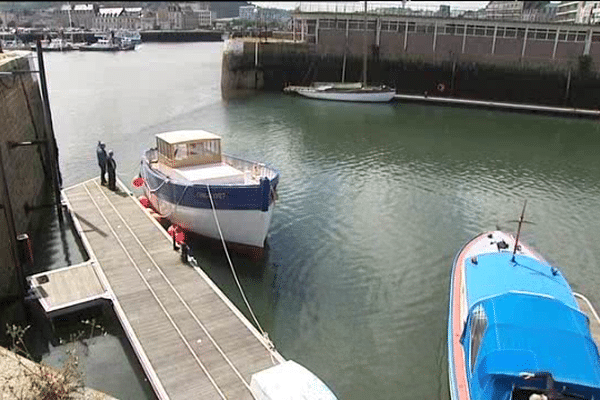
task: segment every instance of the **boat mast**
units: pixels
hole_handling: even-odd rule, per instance
[[[363,87],[366,87],[367,83],[367,28],[367,0],[365,0],[364,5],[364,14],[363,47]]]
[[[519,239],[521,228],[524,221],[524,214],[527,202],[527,200],[525,200],[523,209],[520,217],[518,222],[518,226],[517,235],[515,241],[512,258],[511,261],[515,263],[515,252],[516,254]]]

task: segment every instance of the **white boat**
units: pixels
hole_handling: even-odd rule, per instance
[[[366,86],[360,83],[316,83],[309,86],[291,86],[285,89],[285,91],[298,93],[303,96],[316,99],[341,101],[360,102],[388,102],[393,99],[396,93],[395,89],[384,86]]]
[[[141,162],[140,175],[143,180],[144,193],[152,206],[159,214],[185,230],[210,238],[219,239],[222,233],[224,241],[263,249],[274,208],[279,174],[276,170],[261,163],[239,159],[221,153],[221,137],[202,130],[186,130],[156,134],[157,148],[146,151]]]
[[[288,360],[288,361],[259,372],[252,375],[251,380],[250,388],[253,395],[256,400],[338,400],[333,393],[319,378],[307,369],[294,361]]]
[[[41,41],[42,51],[69,51],[76,50],[72,43],[64,39],[56,38],[57,39],[45,40]],[[32,49],[35,51],[36,45],[32,45]]]
[[[342,81],[334,83],[325,83],[315,82],[309,86],[289,86],[284,88],[284,92],[293,92],[309,98],[327,100],[354,102],[388,102],[392,100],[396,94],[395,89],[388,87],[384,85],[376,86],[367,85],[367,57],[366,50],[363,54],[363,82],[345,83],[346,55],[346,50],[349,44],[346,42],[344,49],[344,55],[342,69]],[[367,3],[365,0],[365,25],[367,16]],[[366,35],[366,30],[363,30],[363,34]]]
[[[123,43],[131,43],[135,45],[143,43],[142,42],[141,35],[139,31],[121,30],[120,30],[115,33],[115,38],[119,40]]]

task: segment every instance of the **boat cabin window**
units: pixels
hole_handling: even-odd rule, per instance
[[[174,152],[174,159],[177,160],[182,160],[188,157],[187,150],[187,145],[183,144],[175,144],[174,146],[173,144]]]
[[[158,145],[159,161],[173,168],[188,166],[221,162],[221,152],[220,139],[215,139],[211,138],[180,142],[170,143],[158,138]]]
[[[482,339],[488,324],[487,317],[485,313],[484,309],[482,305],[477,305],[472,312],[470,324],[470,351],[469,349],[471,371],[472,371],[481,345]]]

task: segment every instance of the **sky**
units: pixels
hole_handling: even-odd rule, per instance
[[[409,1],[406,2],[406,7],[414,9],[419,8],[438,9],[440,5],[450,5],[451,9],[462,10],[476,10],[485,7],[490,1]],[[340,7],[345,4],[353,8],[360,8],[364,7],[364,2],[360,1],[348,2],[303,2],[291,1],[287,2],[267,1],[252,1],[251,3],[264,8],[278,8],[291,10],[302,4],[307,5],[312,3],[311,8],[315,7],[319,5],[326,9],[336,5]],[[367,3],[369,8],[376,7],[402,7],[402,1],[371,1]]]

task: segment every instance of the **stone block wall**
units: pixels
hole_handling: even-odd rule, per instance
[[[44,121],[42,99],[36,74],[24,73],[25,74],[0,75],[0,149],[9,195],[9,200],[4,197],[4,190],[0,190],[0,205],[6,205],[10,199],[17,233],[28,233],[30,238],[40,212],[26,212],[26,203],[30,206],[40,205],[51,187],[51,179],[49,159],[44,145],[10,148],[8,142],[30,141],[47,137]],[[15,265],[11,252],[11,244],[8,226],[7,211],[5,207],[0,210],[0,299],[18,295],[19,289]],[[29,52],[6,51],[0,54],[0,71],[31,70],[29,58],[33,55]]]

